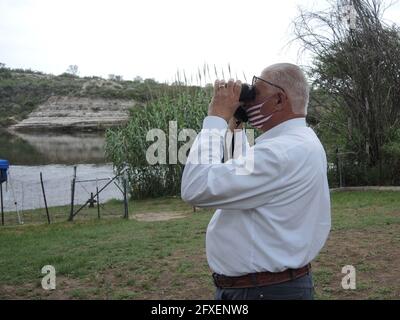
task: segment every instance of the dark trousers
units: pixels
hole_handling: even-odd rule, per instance
[[[223,289],[217,288],[215,300],[314,300],[314,287],[312,277],[312,273],[303,277],[283,283],[263,287],[259,287],[240,289]]]

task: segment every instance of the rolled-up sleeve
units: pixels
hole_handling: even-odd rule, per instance
[[[206,117],[203,124],[203,129],[197,137],[192,147],[182,176],[181,195],[184,201],[198,207],[237,210],[241,210],[257,208],[271,201],[275,194],[282,186],[281,174],[285,163],[285,157],[277,152],[274,152],[266,143],[252,147],[248,146],[247,140],[244,141],[245,153],[235,157],[226,163],[222,163],[226,133],[228,125],[224,119],[217,117]]]

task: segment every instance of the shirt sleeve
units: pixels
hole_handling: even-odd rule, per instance
[[[265,143],[250,147],[246,138],[245,145],[246,151],[225,163],[222,163],[226,131],[229,126],[224,119],[217,117],[207,117],[204,121],[202,130],[196,139],[192,147],[182,176],[181,195],[184,201],[196,207],[236,210],[241,210],[257,208],[271,201],[276,193],[281,187],[283,182],[282,175],[286,161],[284,156]]]

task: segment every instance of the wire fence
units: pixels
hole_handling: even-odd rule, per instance
[[[47,166],[37,167],[15,166],[10,167],[7,182],[2,184],[4,211],[4,224],[43,223],[65,221],[70,217],[71,210],[72,188],[71,182],[76,179],[74,194],[74,208],[85,205],[75,217],[81,219],[121,216],[125,216],[124,201],[124,179],[120,176],[116,177],[111,165],[104,166],[80,165],[75,169],[71,166]],[[98,197],[94,197],[99,189],[100,191]],[[46,201],[48,209],[49,217],[46,210]],[[43,186],[41,182],[42,175]]]
[[[355,168],[357,165],[356,157],[358,153],[352,152],[341,152],[340,153],[338,149],[334,152],[327,153],[328,167],[328,176],[329,184],[331,188],[343,188],[345,187],[351,172],[351,168]]]
[[[10,225],[28,223],[44,223],[80,219],[87,219],[117,217],[128,217],[127,202],[127,179],[122,176],[116,177],[112,165],[97,166],[93,165],[78,165],[76,169],[72,166],[49,165],[32,167],[24,166],[12,166],[9,170],[8,182],[2,184],[4,205],[4,225]],[[330,188],[343,188],[351,186],[363,186],[368,185],[362,179],[366,174],[366,168],[360,163],[359,154],[352,152],[342,152],[338,149],[334,152],[327,153],[328,163],[328,178]],[[43,187],[39,176],[42,172],[43,182]],[[49,209],[47,214],[45,198]]]
[[[384,159],[380,162],[377,162],[373,165],[368,162],[367,156],[356,152],[343,152],[338,149],[334,152],[327,153],[328,163],[328,176],[330,188],[364,187],[367,186],[399,186],[400,182],[398,177],[399,165],[388,159]]]

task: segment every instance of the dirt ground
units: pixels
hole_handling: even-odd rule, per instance
[[[140,221],[150,222],[163,221],[169,221],[169,220],[185,218],[187,216],[185,213],[173,212],[148,212],[150,213],[136,214],[131,218]]]

